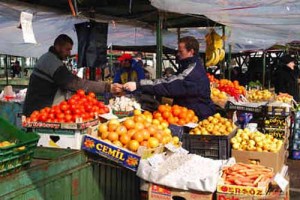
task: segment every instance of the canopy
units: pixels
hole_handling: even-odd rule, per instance
[[[265,49],[277,44],[284,44],[293,40],[300,40],[300,0],[257,0],[253,1],[243,0],[228,0],[224,1],[216,0],[184,0],[150,0],[152,5],[162,10],[185,14],[190,14],[203,15],[219,23],[226,25],[227,27],[226,31],[228,36],[229,36],[227,42],[234,44],[232,49],[236,51],[239,49],[244,50]]]

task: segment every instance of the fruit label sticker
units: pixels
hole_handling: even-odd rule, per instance
[[[137,171],[138,166],[140,158],[139,156],[129,151],[124,149],[108,143],[99,139],[97,139],[87,135],[83,137],[81,149],[85,150],[87,151],[98,155],[114,161],[123,166],[131,170],[136,171]]]

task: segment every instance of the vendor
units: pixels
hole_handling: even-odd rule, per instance
[[[125,84],[126,83],[132,81],[137,82],[135,81],[140,81],[145,78],[144,70],[141,64],[135,60],[134,60],[130,54],[123,54],[122,56],[118,58],[119,61],[121,66],[120,70],[118,70],[114,77],[113,83]]]
[[[144,93],[154,95],[169,97],[174,99],[174,103],[188,108],[194,110],[199,118],[203,119],[214,114],[215,108],[213,103],[210,97],[210,84],[208,78],[207,78],[205,69],[201,63],[198,57],[199,45],[198,41],[193,37],[184,37],[179,40],[178,51],[180,63],[180,67],[176,74],[170,77],[154,80],[156,81],[144,80],[137,82],[130,82],[125,84],[124,88],[130,91],[135,91],[133,90],[140,89]]]
[[[80,78],[70,72],[64,64],[63,62],[70,54],[73,46],[73,42],[71,38],[65,34],[61,34],[56,38],[54,42],[54,46],[50,47],[48,52],[41,56],[37,62],[31,75],[26,97],[23,109],[23,115],[28,116],[35,110],[39,110],[45,107],[53,105],[57,96],[59,98],[59,94],[63,94],[67,91],[71,91],[73,92],[79,89],[83,89],[87,92],[93,92],[98,93],[111,92],[116,93],[122,91],[122,85],[118,84],[111,84],[104,82],[99,82],[80,79]]]
[[[296,65],[295,63],[295,59],[290,56],[291,55],[285,55],[287,56],[283,56],[280,60],[280,64],[276,70],[275,77],[275,91],[277,94],[282,93],[286,93],[292,96],[293,96],[294,100],[298,102],[299,100],[299,88],[298,84],[299,70]]]

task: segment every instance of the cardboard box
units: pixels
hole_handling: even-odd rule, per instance
[[[141,158],[147,158],[151,156],[152,154],[156,153],[160,153],[164,151],[164,147],[162,146],[152,149],[143,148],[139,149],[137,153],[132,152],[124,148],[118,147],[117,146],[110,143],[104,141],[98,138],[90,136],[91,135],[84,135],[82,140],[81,149],[82,149],[88,152],[104,157],[117,163],[124,167],[129,169],[133,171],[137,171],[138,165]]]
[[[84,134],[87,134],[87,129],[83,130],[76,130],[52,129],[40,128],[37,128],[32,130],[38,134],[39,134],[40,138],[38,144],[38,146],[47,147],[71,149],[75,149],[79,150],[81,148],[81,144],[82,138]]]
[[[236,162],[240,162],[248,164],[254,162],[261,165],[268,167],[273,168],[273,169],[275,173],[279,172],[282,168],[285,162],[285,159],[286,151],[283,144],[279,152],[275,153],[271,152],[264,152],[248,151],[232,150],[232,155],[236,160]]]
[[[150,184],[148,195],[148,200],[173,200],[174,197],[181,197],[185,199],[186,200],[212,200],[213,198],[213,194],[211,193],[207,193],[195,191],[188,191],[170,188],[167,187],[154,184]]]
[[[77,130],[82,130],[92,126],[98,125],[99,121],[99,119],[95,119],[90,121],[85,122],[81,122],[83,121],[79,119],[78,118],[77,123],[65,123],[39,122],[27,122],[25,116],[22,116],[22,126],[26,128],[41,128],[58,129]]]

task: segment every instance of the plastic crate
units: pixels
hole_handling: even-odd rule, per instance
[[[8,141],[16,144],[9,146],[0,148],[0,176],[4,176],[25,167],[29,166],[35,149],[37,145],[39,138],[38,134],[32,133],[26,133],[18,129],[4,120],[5,119],[0,118],[0,141]]]
[[[184,135],[183,140],[183,147],[189,151],[190,153],[199,155],[205,157],[215,159],[227,159],[231,157],[231,148],[230,139],[236,135],[236,131],[235,129],[232,133],[226,136],[204,135],[191,135],[187,133]]]
[[[234,110],[246,112],[259,113],[264,113],[265,109],[265,106],[262,105],[255,107],[244,105],[237,105],[231,102],[228,102],[226,105],[226,109],[229,110]]]

